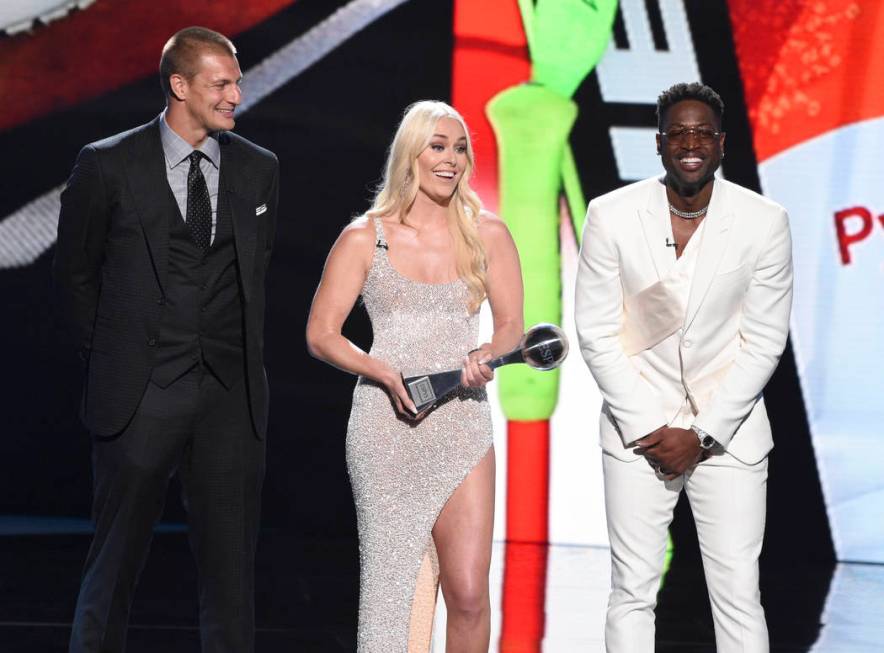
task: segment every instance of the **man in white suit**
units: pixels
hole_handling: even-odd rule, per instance
[[[634,183],[590,202],[577,275],[576,319],[581,351],[604,397],[600,425],[608,527],[612,559],[612,586],[606,622],[606,650],[619,653],[654,651],[654,612],[667,543],[667,531],[679,493],[685,489],[694,514],[709,592],[718,653],[769,651],[766,623],[760,601],[758,567],[765,522],[767,456],[774,443],[761,393],[777,364],[787,338],[792,289],[791,243],[787,215],[782,207],[742,187],[713,176],[724,154],[723,102],[711,88],[695,83],[674,85],[659,97],[657,147],[666,175]]]

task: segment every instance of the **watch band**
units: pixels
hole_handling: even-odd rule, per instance
[[[699,441],[700,447],[705,450],[708,450],[715,446],[716,440],[709,434],[701,429],[697,427],[692,425],[690,428],[697,434]]]

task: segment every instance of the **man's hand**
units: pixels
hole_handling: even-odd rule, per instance
[[[633,452],[644,456],[652,467],[658,471],[667,481],[678,477],[697,464],[708,457],[708,452],[701,448],[697,434],[692,430],[664,426],[637,441],[638,446]]]

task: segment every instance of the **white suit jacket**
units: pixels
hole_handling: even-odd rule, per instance
[[[634,460],[631,443],[667,423],[687,404],[692,407],[694,425],[713,436],[732,455],[748,465],[762,460],[774,446],[761,392],[775,369],[787,339],[792,291],[791,241],[787,214],[781,206],[749,190],[721,179],[715,180],[683,325],[671,339],[629,355],[624,345],[625,300],[663,279],[676,261],[674,249],[665,245],[672,234],[665,188],[660,178],[649,178],[593,199],[588,208],[577,274],[575,317],[581,352],[603,395],[600,434],[602,449],[622,460]],[[643,320],[652,332],[658,311],[631,312],[628,319]]]

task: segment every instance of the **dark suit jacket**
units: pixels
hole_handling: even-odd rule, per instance
[[[145,125],[83,147],[62,196],[57,245],[53,271],[61,305],[88,366],[82,413],[84,424],[96,435],[107,436],[119,433],[131,419],[150,377],[163,307],[169,247],[169,214],[179,211],[167,181],[158,118]],[[218,219],[232,221],[244,309],[246,376],[253,425],[257,436],[263,438],[266,430],[268,390],[263,364],[263,335],[265,300],[265,275],[275,233],[278,199],[278,161],[274,154],[234,134],[220,134],[221,161],[218,200]]]

